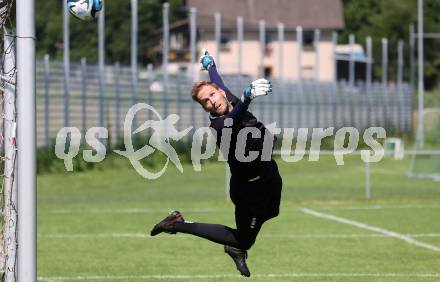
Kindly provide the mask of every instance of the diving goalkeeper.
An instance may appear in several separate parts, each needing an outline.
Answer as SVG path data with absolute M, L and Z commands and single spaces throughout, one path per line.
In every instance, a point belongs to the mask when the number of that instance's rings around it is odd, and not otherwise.
M 223 245 L 225 251 L 234 261 L 237 268 L 243 276 L 251 276 L 246 263 L 247 251 L 254 243 L 263 223 L 279 214 L 279 208 L 282 186 L 282 182 L 276 162 L 272 158 L 272 151 L 275 138 L 256 117 L 248 111 L 249 104 L 257 97 L 269 94 L 273 90 L 270 82 L 265 79 L 259 79 L 252 82 L 245 90 L 240 99 L 233 95 L 226 86 L 217 72 L 214 59 L 205 49 L 200 59 L 201 68 L 209 72 L 210 81 L 202 81 L 195 84 L 192 89 L 192 98 L 202 106 L 205 111 L 209 112 L 210 126 L 217 132 L 217 145 L 222 151 L 228 162 L 231 171 L 230 188 L 230 197 L 235 206 L 236 229 L 217 224 L 186 222 L 180 212 L 175 211 L 151 229 L 151 237 L 163 232 L 173 234 L 178 232 L 195 235 Z M 223 128 L 232 129 L 229 149 L 223 149 L 221 145 Z M 244 156 L 257 152 L 260 156 L 251 161 L 244 161 L 241 157 L 237 157 L 236 147 L 244 147 Z M 257 130 L 262 134 L 247 134 L 245 142 L 238 136 L 241 129 L 251 127 Z M 268 158 L 262 158 L 265 136 L 272 139 Z

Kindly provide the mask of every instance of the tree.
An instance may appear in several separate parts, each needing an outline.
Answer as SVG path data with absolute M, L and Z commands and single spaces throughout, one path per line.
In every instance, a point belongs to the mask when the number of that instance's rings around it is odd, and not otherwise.
M 105 23 L 106 63 L 112 63 L 117 61 L 128 64 L 130 62 L 131 18 L 131 2 L 127 0 L 122 1 L 118 0 L 105 0 Z M 41 57 L 45 54 L 50 54 L 52 58 L 61 59 L 63 54 L 63 14 L 62 1 L 58 0 L 37 0 L 36 13 L 37 55 Z M 162 28 L 162 3 L 165 1 L 155 0 L 138 0 L 138 57 L 140 64 L 145 64 L 151 61 L 148 50 L 158 44 L 160 37 L 154 35 Z M 78 60 L 85 56 L 89 62 L 97 62 L 98 56 L 97 19 L 90 21 L 80 21 L 70 16 L 70 50 L 71 60 Z M 172 22 L 186 15 L 182 6 L 182 0 L 170 0 L 170 21 Z
M 405 54 L 408 54 L 409 38 L 409 28 L 410 24 L 417 24 L 417 0 L 343 0 L 346 27 L 340 34 L 340 42 L 347 42 L 349 34 L 354 33 L 359 43 L 364 44 L 366 36 L 371 36 L 373 39 L 373 54 L 375 63 L 374 66 L 374 76 L 378 78 L 381 74 L 381 38 L 388 38 L 389 46 L 389 79 L 396 79 L 397 45 L 398 40 L 404 40 L 405 44 Z M 440 43 L 439 39 L 427 39 L 425 42 L 425 83 L 427 88 L 432 88 L 440 82 L 440 57 L 437 50 Z M 424 0 L 424 20 L 425 32 L 440 32 L 440 1 L 436 0 Z M 409 55 L 405 55 L 404 59 L 407 67 Z M 409 77 L 409 71 L 405 74 Z

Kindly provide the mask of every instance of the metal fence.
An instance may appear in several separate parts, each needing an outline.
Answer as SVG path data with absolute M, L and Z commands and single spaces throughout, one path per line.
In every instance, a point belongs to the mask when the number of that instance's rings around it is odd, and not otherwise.
M 209 125 L 208 114 L 190 98 L 192 83 L 186 74 L 170 75 L 168 86 L 163 88 L 162 75 L 150 69 L 139 69 L 135 97 L 132 92 L 133 87 L 132 70 L 129 66 L 111 65 L 105 66 L 102 84 L 97 65 L 87 65 L 85 61 L 70 63 L 69 88 L 65 89 L 64 71 L 62 62 L 54 61 L 50 63 L 47 56 L 44 61 L 37 61 L 37 141 L 39 146 L 48 146 L 55 138 L 58 131 L 65 126 L 76 126 L 84 135 L 88 128 L 101 125 L 102 120 L 109 133 L 111 144 L 122 138 L 124 121 L 127 111 L 134 103 L 143 102 L 152 105 L 164 118 L 171 113 L 181 116 L 177 126 L 182 129 L 192 126 L 197 127 Z M 412 90 L 406 82 L 400 84 L 377 82 L 368 83 L 358 82 L 353 85 L 349 82 L 287 81 L 273 80 L 273 95 L 254 100 L 249 110 L 259 119 L 266 123 L 276 122 L 279 127 L 284 128 L 291 127 L 296 128 L 333 127 L 337 128 L 349 126 L 362 130 L 371 126 L 384 126 L 388 131 L 407 132 L 412 129 Z M 245 86 L 254 78 L 224 76 L 225 83 L 235 95 L 240 96 Z M 148 119 L 157 119 L 152 113 L 139 112 L 136 119 L 137 125 Z M 100 95 L 100 85 L 103 85 L 103 95 Z
M 250 110 L 264 123 L 277 122 L 277 126 L 283 128 L 291 127 L 295 128 L 336 127 L 352 126 L 362 130 L 371 126 L 383 126 L 389 131 L 408 132 L 412 127 L 412 88 L 403 82 L 404 64 L 404 46 L 401 40 L 396 47 L 398 56 L 395 83 L 389 83 L 388 39 L 382 39 L 382 52 L 381 82 L 373 82 L 373 40 L 370 36 L 365 39 L 365 55 L 353 34 L 349 38 L 346 51 L 338 52 L 338 33 L 322 32 L 318 29 L 306 30 L 299 26 L 294 30 L 281 24 L 269 26 L 263 18 L 257 22 L 241 17 L 234 19 L 221 14 L 210 15 L 202 14 L 194 8 L 188 9 L 188 28 L 180 37 L 188 39 L 181 42 L 171 35 L 169 19 L 170 5 L 163 2 L 163 22 L 161 46 L 162 62 L 160 68 L 163 72 L 154 71 L 151 65 L 147 69 L 138 67 L 138 5 L 137 0 L 131 0 L 131 66 L 105 65 L 105 31 L 104 10 L 100 12 L 98 23 L 98 65 L 88 65 L 84 59 L 80 62 L 70 61 L 70 27 L 67 9 L 63 9 L 63 62 L 56 61 L 50 62 L 47 55 L 43 61 L 37 61 L 37 106 L 38 146 L 49 146 L 61 127 L 74 126 L 80 129 L 83 136 L 89 127 L 103 126 L 108 129 L 111 143 L 121 140 L 125 115 L 128 109 L 137 102 L 144 102 L 153 106 L 164 118 L 172 113 L 180 116 L 179 128 L 207 126 L 209 122 L 208 115 L 190 97 L 191 86 L 196 77 L 197 57 L 198 50 L 208 41 L 219 68 L 234 74 L 255 73 L 243 70 L 245 61 L 243 46 L 246 41 L 258 44 L 258 51 L 252 61 L 258 63 L 259 77 L 265 76 L 263 65 L 266 57 L 266 47 L 271 46 L 279 50 L 274 61 L 279 70 L 272 81 L 274 93 L 270 96 L 258 99 L 251 104 Z M 240 96 L 245 86 L 256 78 L 245 75 L 238 77 L 230 74 L 224 76 L 225 83 L 235 95 Z M 169 57 L 171 49 L 186 52 L 184 66 L 188 71 L 175 74 L 170 70 Z M 237 53 L 232 65 L 221 55 L 222 35 L 228 35 L 229 40 L 236 43 Z M 334 67 L 332 78 L 320 78 L 324 58 L 331 61 Z M 304 74 L 302 63 L 307 54 L 314 57 L 313 67 Z M 152 114 L 140 111 L 134 121 L 136 127 L 142 121 L 153 118 Z M 412 78 L 414 44 L 409 44 L 409 70 Z M 204 23 L 212 28 L 203 37 L 197 23 Z M 289 72 L 284 71 L 288 61 L 294 64 Z M 320 46 L 322 42 L 326 42 L 328 55 Z M 338 72 L 346 67 L 345 75 L 338 78 Z M 362 72 L 356 68 L 360 65 L 365 68 L 365 74 L 360 77 Z M 345 63 L 343 68 L 338 67 L 338 62 Z M 347 81 L 337 81 L 346 76 Z M 308 43 L 302 42 L 308 37 Z M 288 81 L 287 77 L 296 80 Z

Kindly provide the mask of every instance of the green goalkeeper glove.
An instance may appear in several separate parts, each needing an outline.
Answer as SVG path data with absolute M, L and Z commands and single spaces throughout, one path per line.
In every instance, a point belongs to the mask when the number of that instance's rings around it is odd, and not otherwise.
M 263 78 L 261 78 L 254 81 L 248 86 L 245 89 L 243 94 L 241 98 L 242 102 L 249 101 L 249 102 L 253 100 L 255 98 L 259 96 L 264 96 L 272 92 L 272 87 L 271 82 Z
M 208 51 L 205 49 L 203 49 L 202 52 L 202 54 L 199 60 L 200 64 L 202 70 L 208 70 L 210 67 L 215 65 L 215 61 L 212 55 L 210 55 Z

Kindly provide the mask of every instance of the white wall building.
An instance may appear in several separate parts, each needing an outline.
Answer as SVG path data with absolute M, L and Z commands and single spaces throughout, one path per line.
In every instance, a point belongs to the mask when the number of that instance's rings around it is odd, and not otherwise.
M 318 79 L 324 81 L 334 80 L 334 48 L 332 40 L 332 33 L 344 27 L 342 4 L 340 0 L 227 0 L 218 1 L 198 0 L 186 0 L 186 7 L 197 9 L 197 49 L 200 53 L 202 48 L 206 48 L 217 57 L 219 67 L 222 73 L 237 74 L 238 68 L 237 17 L 243 17 L 244 25 L 243 42 L 242 73 L 254 76 L 259 76 L 262 70 L 267 77 L 279 78 L 281 74 L 286 79 L 298 79 L 297 57 L 298 47 L 296 30 L 299 25 L 303 28 L 303 46 L 301 54 L 300 74 L 303 79 Z M 188 48 L 188 20 L 171 25 L 170 58 L 183 65 L 189 59 Z M 259 20 L 264 20 L 266 27 L 266 40 L 264 60 L 261 66 L 260 59 Z M 221 13 L 221 48 L 217 55 L 214 13 Z M 283 65 L 279 65 L 279 56 L 280 48 L 277 28 L 280 22 L 284 25 Z M 314 33 L 316 29 L 320 30 L 320 40 L 318 44 L 314 45 Z

